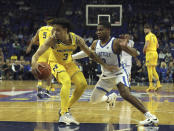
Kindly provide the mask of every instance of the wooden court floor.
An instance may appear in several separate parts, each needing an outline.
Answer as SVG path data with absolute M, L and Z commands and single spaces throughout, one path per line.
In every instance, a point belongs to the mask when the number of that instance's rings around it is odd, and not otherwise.
M 73 131 L 77 130 L 88 131 L 88 130 L 93 131 L 105 131 L 128 130 L 135 130 L 143 131 L 147 130 L 146 127 L 136 127 L 136 129 L 134 127 L 139 121 L 144 119 L 144 115 L 142 114 L 136 109 L 131 105 L 125 101 L 119 96 L 116 101 L 116 106 L 108 111 L 107 104 L 103 103 L 94 105 L 89 102 L 89 97 L 93 86 L 89 86 L 89 88 L 85 91 L 83 95 L 77 103 L 75 103 L 71 110 L 74 117 L 80 122 L 83 127 L 69 128 L 70 127 L 60 128 L 54 126 L 58 121 L 58 111 L 60 107 L 60 98 L 59 96 L 60 88 L 56 88 L 56 92 L 53 92 L 51 98 L 44 99 L 42 100 L 37 98 L 36 93 L 36 89 L 37 81 L 0 81 L 0 131 L 38 131 Z M 141 100 L 151 113 L 155 114 L 159 119 L 159 127 L 151 130 L 148 126 L 148 131 L 154 131 L 158 130 L 165 131 L 174 131 L 174 84 L 163 84 L 163 87 L 156 93 L 152 92 L 147 94 L 144 90 L 148 87 L 142 86 L 132 86 L 132 94 L 136 96 Z M 54 84 L 54 87 L 60 87 L 60 85 Z M 117 89 L 113 90 L 118 93 Z M 16 126 L 23 127 L 22 129 Z M 31 129 L 28 127 L 33 127 Z

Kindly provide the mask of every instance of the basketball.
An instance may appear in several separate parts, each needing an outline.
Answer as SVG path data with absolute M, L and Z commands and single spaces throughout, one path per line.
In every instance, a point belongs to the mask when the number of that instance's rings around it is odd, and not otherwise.
M 38 79 L 43 80 L 47 79 L 51 74 L 51 69 L 49 65 L 50 64 L 48 64 L 44 62 L 39 62 L 39 64 L 41 64 L 38 68 L 40 72 L 41 73 L 37 73 L 38 77 Z

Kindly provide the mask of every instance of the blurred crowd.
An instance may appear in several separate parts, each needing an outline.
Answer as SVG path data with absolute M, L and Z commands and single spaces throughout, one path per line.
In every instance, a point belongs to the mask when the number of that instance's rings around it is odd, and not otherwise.
M 85 26 L 85 8 L 86 4 L 123 4 L 123 20 L 122 26 L 118 27 L 113 27 L 112 30 L 113 34 L 116 36 L 121 33 L 127 33 L 132 34 L 135 42 L 135 48 L 141 52 L 139 59 L 141 59 L 143 65 L 137 72 L 137 68 L 133 61 L 132 76 L 132 81 L 147 82 L 147 72 L 144 64 L 145 56 L 142 51 L 144 44 L 144 40 L 145 36 L 143 30 L 143 25 L 147 22 L 152 25 L 153 32 L 157 35 L 160 46 L 158 50 L 159 56 L 159 63 L 157 67 L 157 70 L 160 75 L 160 80 L 163 82 L 173 82 L 174 76 L 174 23 L 174 17 L 173 10 L 174 2 L 171 0 L 162 1 L 154 0 L 150 1 L 128 0 L 117 0 L 119 1 L 111 0 L 83 0 L 85 1 L 77 0 L 51 0 L 53 1 L 41 0 L 34 1 L 26 0 L 17 0 L 13 1 L 9 0 L 1 0 L 0 3 L 0 47 L 3 54 L 4 58 L 1 63 L 1 79 L 13 79 L 17 80 L 22 79 L 34 79 L 31 73 L 31 67 L 30 63 L 31 57 L 39 46 L 33 44 L 32 51 L 28 54 L 25 53 L 27 47 L 32 37 L 41 26 L 45 25 L 44 20 L 45 16 L 53 15 L 59 17 L 57 16 L 62 16 L 66 17 L 75 25 L 74 32 L 82 36 L 85 40 L 88 45 L 89 46 L 96 37 L 95 34 L 96 27 L 91 27 Z M 84 73 L 86 78 L 97 80 L 98 76 L 101 72 L 100 66 L 94 62 L 88 59 L 84 59 L 79 61 L 79 65 Z M 79 48 L 75 51 L 78 52 Z M 24 74 L 28 72 L 28 75 Z
M 17 60 L 16 58 L 17 58 L 16 56 L 12 56 L 11 59 L 6 59 L 6 61 L 1 63 L 0 68 L 1 72 L 0 73 L 1 73 L 1 77 L 0 78 L 3 80 L 33 80 L 35 79 L 33 75 L 32 74 L 31 64 L 30 61 L 25 61 L 25 60 L 21 58 L 21 60 Z

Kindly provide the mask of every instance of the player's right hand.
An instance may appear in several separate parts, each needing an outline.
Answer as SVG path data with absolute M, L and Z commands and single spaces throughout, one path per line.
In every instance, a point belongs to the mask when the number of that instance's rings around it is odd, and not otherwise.
M 39 71 L 39 66 L 43 67 L 45 66 L 36 62 L 34 63 L 32 63 L 32 72 L 35 77 L 38 78 L 38 73 L 41 74 L 40 69 Z

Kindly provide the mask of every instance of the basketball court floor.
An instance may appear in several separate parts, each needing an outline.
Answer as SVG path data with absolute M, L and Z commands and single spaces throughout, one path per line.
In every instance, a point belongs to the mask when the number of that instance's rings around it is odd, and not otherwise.
M 119 96 L 116 101 L 116 106 L 108 111 L 107 104 L 103 103 L 95 105 L 89 103 L 89 99 L 93 86 L 89 86 L 89 88 L 85 91 L 83 95 L 77 103 L 72 107 L 71 111 L 74 117 L 80 122 L 80 126 L 60 126 L 58 123 L 58 111 L 60 107 L 60 98 L 59 96 L 60 88 L 57 88 L 55 92 L 53 93 L 51 98 L 42 99 L 38 99 L 36 95 L 36 81 L 0 81 L 0 131 L 174 131 L 174 84 L 164 84 L 161 90 L 156 93 L 146 93 L 145 90 L 148 87 L 140 86 L 132 86 L 132 94 L 138 97 L 143 102 L 150 112 L 156 115 L 159 119 L 159 126 L 154 126 L 146 127 L 137 125 L 139 121 L 145 119 L 143 114 L 142 114 L 136 109 L 131 105 L 125 101 Z M 118 93 L 117 89 L 114 90 L 114 92 Z M 58 86 L 55 83 L 54 87 Z M 73 89 L 72 87 L 71 93 Z

